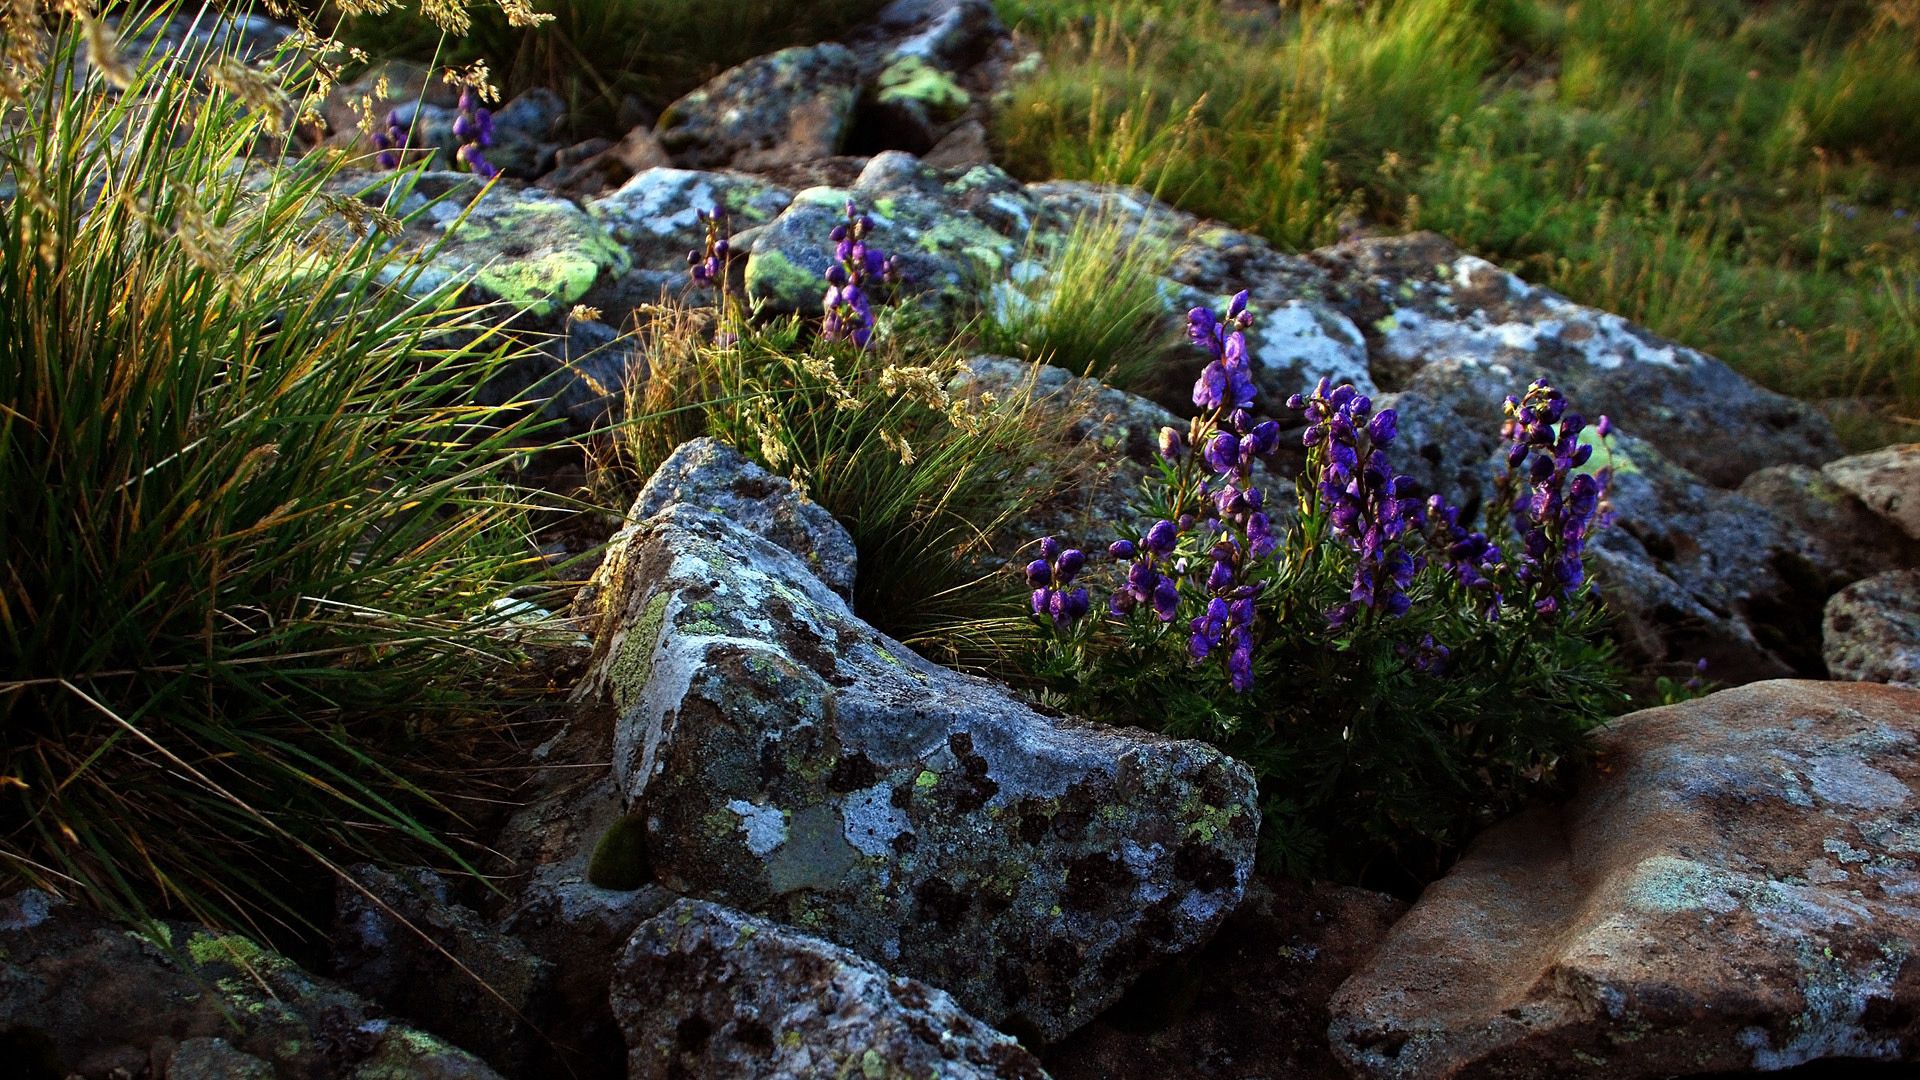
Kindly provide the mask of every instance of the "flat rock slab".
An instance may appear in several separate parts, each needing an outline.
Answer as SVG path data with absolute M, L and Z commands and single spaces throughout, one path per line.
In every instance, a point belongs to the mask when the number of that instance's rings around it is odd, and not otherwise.
M 612 989 L 613 1010 L 628 1039 L 629 1080 L 693 1077 L 805 1080 L 832 1077 L 938 1077 L 942 1080 L 1047 1080 L 1038 1062 L 1015 1041 L 964 1012 L 947 993 L 913 979 L 894 976 L 848 950 L 781 925 L 708 902 L 683 899 L 638 927 L 617 966 Z
M 1446 877 L 1432 886 L 1331 1003 L 1333 1047 L 1357 1075 L 1384 1078 L 1603 1076 L 1611 1080 L 1750 1069 L 1776 1070 L 1827 1057 L 1920 1061 L 1920 964 L 1911 957 L 1920 938 L 1920 692 L 1867 684 L 1773 681 L 1624 717 L 1606 731 L 1568 806 L 1532 810 L 1488 831 Z
M 575 608 L 595 635 L 595 657 L 579 693 L 610 699 L 621 712 L 611 748 L 615 787 L 643 817 L 650 870 L 670 889 L 776 917 L 946 990 L 989 1024 L 1017 1023 L 1046 1041 L 1060 1038 L 1116 999 L 1134 977 L 1163 958 L 1201 944 L 1238 903 L 1252 866 L 1258 815 L 1250 772 L 1208 745 L 1042 716 L 997 685 L 934 665 L 860 621 L 800 556 L 703 507 L 672 504 L 649 519 L 613 550 Z

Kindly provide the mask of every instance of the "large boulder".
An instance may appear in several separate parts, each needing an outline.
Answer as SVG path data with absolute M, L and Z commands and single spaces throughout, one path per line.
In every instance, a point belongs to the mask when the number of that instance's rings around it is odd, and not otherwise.
M 1911 538 L 1920 540 L 1920 444 L 1907 444 L 1829 462 L 1823 470 L 1829 479 L 1858 498 L 1873 511 L 1899 527 Z
M 1920 570 L 1890 571 L 1856 582 L 1831 597 L 1824 614 L 1824 656 L 1833 678 L 1888 683 L 1920 688 Z
M 1920 564 L 1920 543 L 1863 503 L 1855 494 L 1831 480 L 1824 470 L 1801 465 L 1781 465 L 1759 470 L 1742 482 L 1738 493 L 1761 505 L 1785 524 L 1800 557 L 1830 592 L 1857 580 L 1887 570 Z
M 848 950 L 784 926 L 711 903 L 683 899 L 640 926 L 619 961 L 612 990 L 613 1008 L 629 1043 L 627 1077 L 638 1080 L 702 1076 L 804 1080 L 816 1077 L 939 1077 L 943 1080 L 1046 1080 L 1039 1063 L 1014 1040 L 969 1015 L 946 992 L 909 978 L 898 978 Z
M 797 163 L 836 154 L 848 134 L 861 80 L 859 58 L 843 45 L 828 43 L 793 47 L 753 59 L 727 71 L 670 105 L 661 115 L 656 130 L 660 143 L 679 165 L 691 168 L 727 167 L 750 170 Z
M 483 1061 L 416 1028 L 391 1020 L 377 1006 L 246 938 L 179 923 L 156 923 L 146 936 L 36 890 L 24 890 L 0 900 L 0 1032 L 12 1057 L 0 1070 L 29 1075 L 102 1077 L 145 1075 L 297 1080 L 320 1076 L 356 1080 L 416 1077 L 422 1080 L 500 1080 Z
M 1912 899 L 1920 890 L 1920 692 L 1872 685 L 1780 681 L 1760 683 L 1624 717 L 1596 738 L 1597 754 L 1568 805 L 1532 809 L 1483 835 L 1445 878 L 1433 885 L 1331 1002 L 1333 1048 L 1358 1076 L 1402 1079 L 1454 1077 L 1604 1077 L 1615 1080 L 1733 1070 L 1775 1070 L 1830 1056 L 1920 1062 L 1920 965 L 1913 957 L 1920 919 Z
M 1355 240 L 1313 253 L 1335 286 L 1339 306 L 1368 337 L 1372 379 L 1384 390 L 1406 389 L 1422 368 L 1437 361 L 1454 361 L 1496 371 L 1516 388 L 1541 375 L 1549 378 L 1590 415 L 1604 413 L 1653 444 L 1677 464 L 1724 488 L 1734 486 L 1755 469 L 1776 464 L 1818 465 L 1840 455 L 1840 445 L 1829 424 L 1812 406 L 1759 388 L 1715 358 L 1657 336 L 1615 314 L 1585 308 L 1426 232 L 1392 238 Z M 1498 397 L 1481 407 L 1484 416 L 1498 418 Z
M 614 784 L 642 823 L 650 872 L 676 891 L 772 915 L 947 990 L 976 1016 L 1054 1040 L 1088 1020 L 1155 961 L 1203 943 L 1238 902 L 1252 863 L 1258 812 L 1251 773 L 1209 746 L 1040 715 L 999 685 L 939 668 L 860 621 L 802 558 L 701 505 L 666 506 L 616 544 L 575 608 L 595 639 L 594 658 L 578 694 L 612 701 L 621 714 L 611 750 Z

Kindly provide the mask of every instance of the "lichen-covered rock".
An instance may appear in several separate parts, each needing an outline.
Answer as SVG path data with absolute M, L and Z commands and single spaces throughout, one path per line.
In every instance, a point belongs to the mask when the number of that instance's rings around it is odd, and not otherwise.
M 630 256 L 596 221 L 571 200 L 509 181 L 497 181 L 483 195 L 481 182 L 468 174 L 430 173 L 419 177 L 402 212 L 426 203 L 410 222 L 406 243 L 430 252 L 431 259 L 417 281 L 422 288 L 434 288 L 450 280 L 470 281 L 477 299 L 502 301 L 539 319 L 565 313 L 604 277 L 616 277 L 631 268 Z M 391 183 L 414 183 L 402 178 Z
M 1269 884 L 1255 879 L 1244 902 L 1206 948 L 1173 963 L 1141 983 L 1100 1019 L 1043 1053 L 1043 1062 L 1058 1080 L 1166 1080 L 1179 1077 L 1218 1077 L 1239 1079 L 1344 1080 L 1345 1073 L 1327 1047 L 1327 1001 L 1358 964 L 1368 958 L 1408 905 L 1391 897 L 1356 888 L 1278 880 Z
M 1831 425 L 1810 405 L 1759 388 L 1710 356 L 1661 338 L 1615 314 L 1582 307 L 1426 232 L 1400 237 L 1356 240 L 1313 253 L 1335 284 L 1341 309 L 1368 335 L 1372 377 L 1382 389 L 1400 390 L 1424 364 L 1450 360 L 1503 369 L 1517 388 L 1536 377 L 1547 376 L 1589 415 L 1604 413 L 1658 447 L 1677 464 L 1722 487 L 1735 486 L 1754 469 L 1777 464 L 1818 465 L 1840 454 Z M 1485 406 L 1486 415 L 1498 416 L 1498 397 Z
M 1870 510 L 1860 499 L 1828 478 L 1822 470 L 1800 465 L 1782 465 L 1756 471 L 1743 482 L 1738 493 L 1766 508 L 1781 520 L 1808 566 L 1819 575 L 1830 591 L 1876 573 L 1905 566 L 1920 565 L 1920 544 L 1891 522 Z
M 847 135 L 860 84 L 859 58 L 843 45 L 828 43 L 790 48 L 753 59 L 723 73 L 669 106 L 662 114 L 656 129 L 660 142 L 678 164 L 692 168 L 730 167 L 746 170 L 802 162 L 835 154 Z
M 1046 1080 L 1039 1063 L 1014 1040 L 969 1015 L 946 992 L 911 978 L 896 977 L 851 951 L 784 926 L 709 902 L 682 900 L 640 926 L 627 945 L 616 972 L 611 1001 L 629 1044 L 627 1077 L 648 1080 L 693 1076 L 807 1080 L 818 1077 L 938 1077 L 942 1080 Z
M 1037 206 L 1020 185 L 997 168 L 984 165 L 952 178 L 943 177 L 903 152 L 876 154 L 850 188 L 816 187 L 798 192 L 788 209 L 756 236 L 746 267 L 747 293 L 774 311 L 818 315 L 825 287 L 823 275 L 835 255 L 828 231 L 844 218 L 845 203 L 851 198 L 878 225 L 870 243 L 898 259 L 904 275 L 901 297 L 919 297 L 943 312 L 956 314 L 977 306 L 979 285 L 1002 274 L 1036 220 Z
M 1911 538 L 1920 540 L 1920 444 L 1907 444 L 1832 461 L 1822 468 L 1829 479 L 1858 498 L 1871 510 L 1897 525 Z
M 498 1074 L 477 1058 L 424 1032 L 389 1019 L 366 1000 L 243 937 L 179 923 L 156 923 L 154 932 L 172 947 L 169 954 L 149 938 L 33 889 L 0 900 L 0 1016 L 11 1047 L 37 1047 L 46 1075 L 97 1078 L 146 1074 L 150 1063 L 175 1059 L 175 1076 L 366 1080 L 498 1080 Z
M 553 973 L 551 965 L 513 937 L 505 936 L 451 896 L 448 881 L 428 868 L 391 871 L 362 864 L 351 869 L 358 888 L 342 882 L 336 887 L 336 920 L 331 942 L 332 972 L 344 985 L 404 1018 L 436 1032 L 509 1071 L 519 1071 L 540 1038 L 538 1030 Z
M 1920 688 L 1920 570 L 1889 571 L 1854 583 L 1831 597 L 1824 614 L 1824 656 L 1830 672 L 1835 679 L 1888 683 Z
M 892 0 L 870 21 L 865 32 L 857 36 L 854 43 L 864 48 L 872 47 L 885 65 L 906 57 L 917 58 L 941 70 L 952 72 L 964 70 L 982 61 L 1005 39 L 1006 29 L 997 16 L 991 0 Z
M 790 204 L 794 193 L 743 173 L 709 172 L 673 168 L 651 168 L 637 174 L 613 192 L 586 202 L 586 210 L 605 225 L 613 237 L 629 251 L 635 266 L 685 275 L 687 252 L 701 247 L 705 234 L 696 212 L 723 207 L 734 230 L 744 230 L 770 221 Z
M 599 195 L 623 185 L 636 175 L 649 169 L 670 166 L 671 161 L 650 126 L 642 125 L 631 129 L 617 141 L 599 138 L 563 148 L 555 153 L 553 170 L 539 178 L 538 186 L 567 195 L 581 197 Z
M 676 504 L 638 526 L 631 542 L 608 559 L 576 609 L 595 638 L 595 656 L 578 694 L 611 699 L 622 712 L 612 749 L 615 784 L 644 817 L 649 868 L 669 888 L 777 917 L 949 991 L 976 1015 L 1057 1039 L 1094 1015 L 1156 960 L 1202 943 L 1238 902 L 1252 861 L 1258 813 L 1250 773 L 1209 746 L 1040 716 L 997 685 L 939 668 L 861 622 L 798 556 L 703 508 Z
M 545 88 L 533 88 L 493 110 L 493 139 L 485 151 L 486 160 L 508 177 L 531 181 L 551 169 L 557 148 L 556 135 L 566 115 L 566 104 L 556 92 Z M 461 113 L 452 101 L 437 104 L 407 98 L 394 102 L 391 112 L 408 131 L 409 162 L 431 155 L 434 169 L 456 170 L 457 152 L 464 141 L 455 135 L 455 125 Z M 382 123 L 387 112 L 375 114 Z
M 1602 733 L 1569 805 L 1529 810 L 1484 834 L 1445 878 L 1433 885 L 1331 1002 L 1333 1048 L 1357 1075 L 1380 1078 L 1650 1077 L 1784 1068 L 1827 1056 L 1920 1062 L 1920 913 L 1912 903 L 1920 888 L 1920 692 L 1865 684 L 1766 682 L 1624 717 Z
M 857 553 L 847 531 L 826 510 L 800 493 L 789 480 L 770 474 L 734 448 L 707 436 L 683 444 L 653 473 L 628 512 L 628 519 L 636 525 L 678 503 L 713 512 L 763 537 L 801 558 L 818 578 L 843 597 L 851 598 L 857 569 Z M 631 543 L 636 531 L 632 528 L 616 537 L 609 545 L 618 550 Z

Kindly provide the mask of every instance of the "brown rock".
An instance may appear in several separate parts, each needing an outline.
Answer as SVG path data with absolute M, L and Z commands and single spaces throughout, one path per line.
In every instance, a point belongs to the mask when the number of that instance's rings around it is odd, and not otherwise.
M 1446 878 L 1433 885 L 1331 1002 L 1333 1048 L 1359 1076 L 1396 1078 L 1602 1076 L 1612 1080 L 1741 1069 L 1774 1070 L 1828 1057 L 1920 1061 L 1920 965 L 1911 958 L 1920 929 L 1920 693 L 1881 686 L 1776 680 L 1622 718 L 1598 739 L 1598 754 L 1568 805 L 1529 811 L 1487 832 Z
M 649 126 L 637 126 L 615 144 L 598 140 L 559 152 L 555 169 L 538 180 L 539 186 L 562 193 L 581 197 L 594 196 L 620 186 L 635 175 L 648 169 L 669 166 L 671 160 Z
M 1920 443 L 1892 447 L 1827 463 L 1822 470 L 1831 481 L 1855 495 L 1872 510 L 1898 525 L 1910 537 L 1920 540 Z

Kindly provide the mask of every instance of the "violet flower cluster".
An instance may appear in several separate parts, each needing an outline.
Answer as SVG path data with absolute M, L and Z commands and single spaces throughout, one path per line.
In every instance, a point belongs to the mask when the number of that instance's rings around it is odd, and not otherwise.
M 461 143 L 456 153 L 456 160 L 481 178 L 492 179 L 499 171 L 484 155 L 483 150 L 493 144 L 493 120 L 491 111 L 479 103 L 478 95 L 473 87 L 465 87 L 461 92 L 458 103 L 459 111 L 453 126 L 453 134 Z
M 835 225 L 830 234 L 835 250 L 836 262 L 824 272 L 829 287 L 823 299 L 824 314 L 823 335 L 830 340 L 849 340 L 863 349 L 869 344 L 874 323 L 871 302 L 867 294 L 871 282 L 877 280 L 892 284 L 899 279 L 898 262 L 868 244 L 867 239 L 875 227 L 871 217 L 859 211 L 853 201 L 848 200 L 845 206 L 846 222 Z
M 1109 609 L 1116 617 L 1125 617 L 1143 605 L 1151 609 L 1159 622 L 1170 622 L 1176 617 L 1179 600 L 1178 581 L 1174 560 L 1178 539 L 1175 523 L 1165 519 L 1155 522 L 1138 543 L 1124 538 L 1114 541 L 1108 548 L 1109 555 L 1117 561 L 1128 563 L 1124 584 L 1110 596 Z
M 1087 561 L 1085 553 L 1079 549 L 1065 548 L 1053 537 L 1046 537 L 1040 543 L 1041 557 L 1029 563 L 1026 568 L 1026 580 L 1032 588 L 1031 607 L 1035 615 L 1051 619 L 1057 627 L 1068 627 L 1089 612 L 1091 605 L 1087 589 L 1071 585 Z
M 1399 618 L 1410 609 L 1409 587 L 1422 564 L 1410 549 L 1409 533 L 1425 523 L 1422 501 L 1412 496 L 1412 479 L 1394 472 L 1387 451 L 1398 435 L 1398 416 L 1393 408 L 1374 412 L 1370 398 L 1349 385 L 1329 389 L 1329 380 L 1323 377 L 1311 395 L 1294 395 L 1287 404 L 1303 415 L 1308 424 L 1302 441 L 1310 449 L 1307 480 L 1317 507 L 1326 513 L 1332 533 L 1357 555 L 1348 599 L 1326 612 L 1330 625 L 1341 629 L 1367 611 Z
M 1516 576 L 1527 589 L 1534 609 L 1545 616 L 1558 613 L 1585 583 L 1584 554 L 1588 534 L 1601 522 L 1599 510 L 1611 470 L 1583 471 L 1595 448 L 1580 439 L 1588 424 L 1582 415 L 1570 411 L 1564 395 L 1541 378 L 1530 385 L 1523 397 L 1505 399 L 1508 474 L 1501 479 L 1510 499 L 1514 530 L 1521 540 Z M 1611 422 L 1602 415 L 1595 430 L 1603 440 L 1611 433 Z
M 695 284 L 716 286 L 724 291 L 726 284 L 726 267 L 730 259 L 730 244 L 728 238 L 728 220 L 724 208 L 715 204 L 711 211 L 697 208 L 696 216 L 704 231 L 703 248 L 690 250 L 687 255 L 690 277 Z
M 395 110 L 389 112 L 384 129 L 373 133 L 372 140 L 378 152 L 376 160 L 380 168 L 390 170 L 398 169 L 402 163 L 404 153 L 408 148 L 409 126 L 402 122 L 400 113 Z

